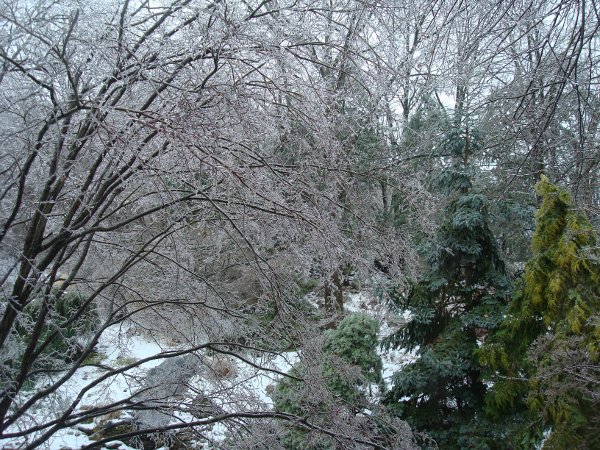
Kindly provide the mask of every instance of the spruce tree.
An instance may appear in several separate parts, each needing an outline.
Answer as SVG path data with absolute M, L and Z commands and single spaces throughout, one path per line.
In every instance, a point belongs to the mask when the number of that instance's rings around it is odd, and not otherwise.
M 453 163 L 440 175 L 439 184 L 447 198 L 436 240 L 430 243 L 426 261 L 429 269 L 413 285 L 407 295 L 396 295 L 397 308 L 410 310 L 412 320 L 384 342 L 385 347 L 403 348 L 416 351 L 417 360 L 394 375 L 392 387 L 385 402 L 415 429 L 426 433 L 435 440 L 440 448 L 486 448 L 482 412 L 486 387 L 483 382 L 479 362 L 475 355 L 481 338 L 500 323 L 510 284 L 488 223 L 488 215 L 485 197 L 474 190 L 472 184 L 474 169 L 469 163 L 469 155 L 478 148 L 479 142 L 477 135 L 454 131 L 445 141 L 442 151 L 453 155 Z
M 577 449 L 600 448 L 600 440 L 597 430 L 600 425 L 600 400 L 597 393 L 600 384 L 600 255 L 594 230 L 585 216 L 574 209 L 571 195 L 548 182 L 548 178 L 543 177 L 535 188 L 542 202 L 536 216 L 536 229 L 532 239 L 532 257 L 526 265 L 524 276 L 516 290 L 506 318 L 497 331 L 480 351 L 480 361 L 490 367 L 493 386 L 486 399 L 489 414 L 508 426 L 506 438 L 512 442 L 514 447 L 528 448 L 540 442 L 545 431 L 544 449 L 572 448 Z

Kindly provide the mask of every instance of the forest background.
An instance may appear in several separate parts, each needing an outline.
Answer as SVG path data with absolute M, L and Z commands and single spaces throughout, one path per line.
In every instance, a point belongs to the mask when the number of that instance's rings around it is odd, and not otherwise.
M 599 253 L 600 163 L 599 11 L 594 0 L 447 1 L 229 0 L 58 1 L 4 0 L 0 4 L 0 284 L 0 440 L 24 448 L 40 448 L 60 431 L 89 425 L 97 446 L 118 440 L 125 445 L 209 445 L 227 448 L 536 448 L 597 448 L 599 364 Z M 415 359 L 384 385 L 378 353 L 382 325 L 363 315 L 343 317 L 349 289 L 371 293 L 371 308 L 384 307 L 399 318 L 382 343 L 385 349 L 411 349 Z M 204 381 L 232 376 L 239 364 L 276 377 L 270 404 L 227 383 L 209 393 Z M 151 336 L 162 344 L 152 355 L 113 362 L 104 361 L 98 347 L 109 337 Z M 127 379 L 127 396 L 117 400 L 86 402 L 86 395 L 118 379 Z M 264 357 L 294 351 L 300 359 L 288 373 L 266 364 Z M 181 383 L 165 383 L 147 364 L 170 362 Z M 218 423 L 227 431 L 217 440 L 205 430 Z M 109 436 L 108 418 L 117 420 Z

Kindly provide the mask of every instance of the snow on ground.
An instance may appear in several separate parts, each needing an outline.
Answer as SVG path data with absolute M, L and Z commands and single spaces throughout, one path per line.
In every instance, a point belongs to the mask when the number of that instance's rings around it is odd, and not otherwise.
M 278 379 L 280 375 L 253 367 L 240 361 L 236 361 L 236 376 L 213 379 L 198 376 L 190 380 L 190 384 L 198 391 L 215 400 L 218 407 L 225 413 L 243 409 L 269 409 L 272 405 L 272 400 L 267 394 L 267 387 Z M 97 347 L 98 353 L 103 356 L 101 364 L 115 368 L 127 366 L 138 360 L 156 355 L 163 351 L 178 350 L 174 347 L 169 347 L 154 339 L 134 333 L 134 328 L 120 325 L 108 328 L 102 336 Z M 128 397 L 139 390 L 141 381 L 148 370 L 161 364 L 165 359 L 156 359 L 144 363 L 137 367 L 122 374 L 111 377 L 86 393 L 77 409 L 82 411 L 91 407 L 111 403 Z M 63 410 L 88 384 L 104 373 L 99 367 L 86 366 L 77 370 L 73 377 L 57 391 L 58 405 L 56 398 L 48 399 L 29 417 L 20 423 L 21 426 L 43 423 L 51 417 L 53 411 Z M 41 447 L 52 450 L 77 449 L 94 443 L 80 429 L 70 428 L 57 433 Z M 288 353 L 247 358 L 255 365 L 285 373 L 298 361 L 297 351 Z M 206 436 L 217 441 L 224 440 L 226 429 L 222 424 L 215 424 L 207 431 Z M 16 449 L 20 447 L 22 440 L 0 440 L 0 449 Z M 197 420 L 189 414 L 177 413 L 179 420 Z M 121 442 L 118 448 L 124 450 L 131 448 Z M 92 429 L 98 426 L 95 422 L 84 426 Z M 37 383 L 42 385 L 49 380 L 41 380 Z M 226 397 L 220 393 L 227 393 Z
M 53 450 L 79 449 L 85 446 L 94 444 L 94 441 L 89 439 L 83 432 L 75 429 L 64 429 L 55 434 L 50 441 L 47 442 L 44 447 Z M 132 447 L 126 445 L 119 441 L 115 441 L 108 444 L 113 448 L 117 448 L 120 450 L 137 450 Z M 1 441 L 2 448 L 7 450 L 11 449 L 10 444 L 4 446 Z M 16 449 L 19 447 L 13 447 Z
M 243 409 L 262 410 L 271 408 L 273 403 L 268 393 L 270 385 L 274 385 L 281 376 L 274 372 L 262 370 L 238 360 L 234 364 L 237 370 L 229 377 L 207 377 L 205 372 L 190 379 L 190 384 L 197 392 L 201 392 L 211 399 L 221 412 L 230 412 Z M 155 339 L 136 333 L 134 327 L 121 325 L 108 328 L 101 338 L 97 348 L 103 364 L 112 367 L 124 367 L 138 360 L 156 355 L 163 351 L 176 350 Z M 145 363 L 134 369 L 110 378 L 87 392 L 77 410 L 114 402 L 128 397 L 139 389 L 141 381 L 148 370 L 161 364 L 165 359 L 157 359 Z M 391 313 L 386 306 L 377 301 L 372 293 L 364 291 L 348 294 L 345 304 L 346 311 L 372 315 L 381 322 L 380 338 L 389 335 L 410 318 L 406 315 L 400 317 Z M 30 424 L 46 421 L 53 410 L 60 410 L 70 403 L 83 388 L 103 373 L 99 367 L 87 366 L 79 369 L 70 380 L 60 388 L 58 397 L 62 400 L 59 405 L 51 404 L 49 400 L 27 419 Z M 43 447 L 52 450 L 77 449 L 93 443 L 86 434 L 77 429 L 65 429 L 55 434 Z M 264 368 L 286 373 L 300 357 L 296 351 L 288 353 L 247 357 L 252 364 Z M 388 387 L 393 373 L 414 359 L 414 355 L 400 349 L 384 352 L 379 349 L 383 364 L 383 375 Z M 217 442 L 224 440 L 227 430 L 225 424 L 216 424 L 207 428 L 206 437 Z M 15 449 L 19 447 L 19 441 L 0 440 L 0 449 Z M 189 413 L 177 413 L 179 420 L 195 420 Z M 131 449 L 123 443 L 113 442 L 123 450 Z M 93 428 L 98 424 L 92 423 L 84 426 Z
M 162 348 L 158 343 L 142 337 L 134 335 L 131 327 L 119 326 L 114 326 L 107 329 L 101 337 L 97 349 L 99 353 L 105 355 L 102 364 L 115 368 L 128 365 L 140 359 L 161 353 Z M 56 394 L 39 402 L 37 409 L 11 429 L 15 431 L 22 427 L 46 422 L 52 418 L 54 412 L 64 410 L 89 383 L 103 374 L 103 370 L 92 366 L 85 366 L 78 369 L 74 375 L 57 390 Z M 84 396 L 77 410 L 83 411 L 90 407 L 114 402 L 129 397 L 137 388 L 137 379 L 148 369 L 159 364 L 162 360 L 155 360 L 146 363 L 126 373 L 111 377 L 88 391 Z M 65 429 L 58 432 L 45 444 L 43 448 L 53 449 L 76 449 L 93 443 L 84 432 L 75 429 Z M 6 449 L 19 448 L 21 440 L 0 440 L 0 448 Z M 40 379 L 37 383 L 40 387 L 49 382 L 49 379 Z M 125 449 L 130 448 L 122 444 L 120 448 Z M 95 424 L 88 425 L 93 428 Z

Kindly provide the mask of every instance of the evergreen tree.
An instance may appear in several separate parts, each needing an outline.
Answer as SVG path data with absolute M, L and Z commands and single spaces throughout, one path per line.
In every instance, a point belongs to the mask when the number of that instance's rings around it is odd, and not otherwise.
M 488 448 L 483 437 L 482 412 L 486 388 L 481 377 L 480 365 L 475 355 L 479 339 L 500 322 L 507 292 L 510 287 L 494 238 L 488 226 L 488 216 L 485 197 L 473 190 L 471 179 L 475 170 L 468 163 L 469 155 L 478 148 L 479 142 L 477 135 L 455 131 L 449 135 L 444 144 L 444 153 L 453 155 L 454 162 L 440 176 L 440 186 L 448 198 L 443 213 L 443 221 L 435 241 L 430 243 L 427 256 L 428 271 L 416 282 L 405 296 L 397 295 L 396 300 L 398 308 L 411 310 L 412 320 L 384 342 L 384 346 L 416 350 L 417 360 L 394 375 L 393 386 L 385 401 L 414 428 L 423 431 L 436 440 L 440 448 Z
M 496 333 L 480 351 L 480 360 L 492 369 L 494 385 L 487 398 L 488 413 L 511 426 L 506 433 L 516 447 L 528 448 L 541 440 L 542 431 L 552 431 L 544 443 L 544 449 L 580 448 L 600 448 L 600 440 L 597 431 L 600 421 L 598 390 L 600 383 L 600 262 L 600 252 L 597 246 L 595 233 L 587 218 L 575 210 L 570 195 L 549 183 L 545 176 L 535 187 L 542 202 L 536 216 L 536 229 L 532 241 L 532 257 L 526 265 L 524 277 L 516 291 L 507 316 Z
M 355 314 L 346 317 L 341 321 L 337 329 L 328 334 L 322 349 L 321 361 L 314 355 L 294 365 L 289 374 L 295 378 L 284 378 L 276 386 L 273 395 L 275 410 L 307 417 L 315 424 L 330 427 L 341 417 L 347 416 L 348 423 L 361 409 L 371 406 L 366 402 L 365 392 L 370 383 L 382 383 L 382 362 L 376 351 L 377 347 L 379 326 L 378 321 L 364 314 Z M 309 434 L 303 428 L 291 427 L 283 440 L 286 449 L 322 449 L 337 448 L 334 440 L 328 436 Z M 308 385 L 301 379 L 312 379 L 312 384 Z M 319 381 L 323 381 L 323 386 L 319 386 Z M 320 375 L 313 372 L 319 371 Z
M 376 319 L 364 314 L 354 314 L 343 319 L 335 330 L 330 335 L 324 347 L 324 351 L 340 358 L 352 365 L 359 367 L 365 382 L 382 384 L 382 362 L 380 357 L 376 352 L 378 341 L 379 324 Z M 357 395 L 357 386 L 349 386 L 344 376 L 338 373 L 334 367 L 325 367 L 325 376 L 332 391 L 349 401 Z

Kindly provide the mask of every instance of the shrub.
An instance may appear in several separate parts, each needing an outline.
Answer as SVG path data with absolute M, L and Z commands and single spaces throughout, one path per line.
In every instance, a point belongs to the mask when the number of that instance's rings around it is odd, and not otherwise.
M 377 320 L 365 314 L 353 314 L 343 319 L 340 323 L 336 330 L 331 333 L 327 342 L 324 347 L 325 351 L 334 355 L 338 356 L 348 363 L 360 367 L 362 373 L 369 382 L 382 383 L 382 364 L 381 359 L 376 352 L 378 341 L 379 324 Z
M 86 304 L 87 298 L 78 293 L 72 292 L 66 292 L 59 296 L 57 292 L 53 292 L 45 299 L 50 305 L 49 311 L 44 320 L 44 327 L 37 341 L 36 351 L 43 346 L 42 354 L 46 357 L 37 359 L 42 367 L 48 369 L 66 361 L 71 361 L 79 357 L 88 337 L 97 329 L 99 320 L 93 304 Z M 19 338 L 23 340 L 26 346 L 30 344 L 31 338 L 31 328 L 39 318 L 43 304 L 43 299 L 36 299 L 25 308 L 21 324 L 18 330 Z
M 302 416 L 310 417 L 312 422 L 333 427 L 336 420 L 357 421 L 356 413 L 364 408 L 367 399 L 360 388 L 367 386 L 374 382 L 382 384 L 382 365 L 380 357 L 376 352 L 379 326 L 376 320 L 366 315 L 358 314 L 345 317 L 336 329 L 326 336 L 321 352 L 317 351 L 314 357 L 307 357 L 305 361 L 296 364 L 289 373 L 293 378 L 284 378 L 276 386 L 272 395 L 276 410 Z M 303 448 L 336 448 L 328 437 L 310 435 L 298 428 L 289 430 L 284 441 L 285 447 L 290 449 Z

